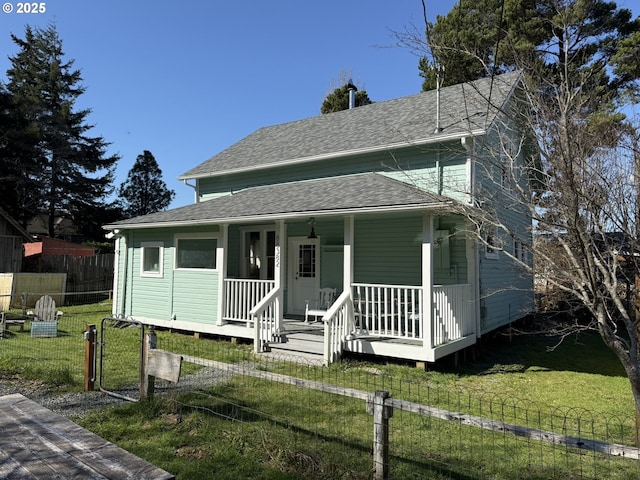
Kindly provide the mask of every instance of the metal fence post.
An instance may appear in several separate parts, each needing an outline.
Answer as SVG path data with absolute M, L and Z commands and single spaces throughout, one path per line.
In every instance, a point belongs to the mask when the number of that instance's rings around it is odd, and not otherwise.
M 150 375 L 147 372 L 148 358 L 149 351 L 157 347 L 157 337 L 155 331 L 151 330 L 144 336 L 143 349 L 141 357 L 141 364 L 140 368 L 141 372 L 140 393 L 140 400 L 147 399 L 151 400 L 153 398 L 154 392 L 155 377 Z
M 85 341 L 85 362 L 84 385 L 84 391 L 90 391 L 94 390 L 96 375 L 96 344 L 97 332 L 95 324 L 88 324 L 84 335 Z
M 373 449 L 373 476 L 374 480 L 387 480 L 389 477 L 389 420 L 393 415 L 393 407 L 384 405 L 386 400 L 389 396 L 389 392 L 378 390 L 373 395 L 369 395 L 367 402 L 367 412 L 373 415 L 374 432 Z

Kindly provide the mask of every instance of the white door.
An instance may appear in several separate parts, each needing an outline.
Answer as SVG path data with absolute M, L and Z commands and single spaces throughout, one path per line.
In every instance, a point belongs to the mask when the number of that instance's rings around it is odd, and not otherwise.
M 303 314 L 305 310 L 305 306 L 306 300 L 311 300 L 317 298 L 319 287 L 319 239 L 309 239 L 305 237 L 290 237 L 288 244 L 289 253 L 288 270 L 288 312 L 294 314 Z

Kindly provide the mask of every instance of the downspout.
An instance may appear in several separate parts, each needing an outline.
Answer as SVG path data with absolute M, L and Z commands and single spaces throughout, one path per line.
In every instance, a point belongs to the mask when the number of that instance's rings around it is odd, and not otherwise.
M 199 203 L 199 195 L 197 183 L 195 185 L 187 183 L 187 179 L 184 179 L 183 181 L 184 185 L 188 186 L 194 189 L 194 203 Z

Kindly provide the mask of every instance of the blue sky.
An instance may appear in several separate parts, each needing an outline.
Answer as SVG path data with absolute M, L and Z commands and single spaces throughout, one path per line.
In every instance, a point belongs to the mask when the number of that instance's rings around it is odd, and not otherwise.
M 79 98 L 77 107 L 93 109 L 88 121 L 95 126 L 91 133 L 111 143 L 109 152 L 121 155 L 116 172 L 116 187 L 124 181 L 138 154 L 150 149 L 161 167 L 166 184 L 177 192 L 172 207 L 193 203 L 193 190 L 177 180 L 178 176 L 259 128 L 318 115 L 322 101 L 337 84 L 343 72 L 351 73 L 356 84 L 364 88 L 372 100 L 381 101 L 420 92 L 421 82 L 417 68 L 418 58 L 406 49 L 394 47 L 393 31 L 403 31 L 415 24 L 422 29 L 422 7 L 421 0 L 329 0 L 309 2 L 298 0 L 247 1 L 193 0 L 189 2 L 138 0 L 52 0 L 44 2 L 46 13 L 17 14 L 18 2 L 2 0 L 4 11 L 8 2 L 14 11 L 0 14 L 0 79 L 4 80 L 10 64 L 7 57 L 18 51 L 9 34 L 23 38 L 25 25 L 42 26 L 55 22 L 67 59 L 75 59 L 75 67 L 81 70 L 86 93 Z M 447 14 L 455 0 L 426 0 L 427 16 L 433 21 L 437 14 Z M 637 16 L 637 0 L 621 0 L 617 5 L 632 8 Z

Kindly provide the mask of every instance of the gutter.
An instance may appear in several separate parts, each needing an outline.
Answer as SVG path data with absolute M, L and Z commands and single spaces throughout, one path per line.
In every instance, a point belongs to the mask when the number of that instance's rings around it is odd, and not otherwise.
M 102 227 L 106 230 L 113 230 L 180 227 L 187 226 L 202 226 L 217 225 L 225 223 L 234 224 L 261 221 L 287 220 L 311 217 L 326 217 L 373 213 L 393 213 L 401 211 L 418 211 L 428 209 L 432 209 L 445 208 L 453 205 L 456 201 L 452 201 L 433 203 L 426 203 L 411 205 L 402 205 L 391 207 L 367 207 L 352 208 L 337 210 L 324 210 L 286 213 L 276 213 L 257 216 L 235 217 L 212 219 L 190 220 L 167 222 L 162 222 L 130 224 L 106 225 Z

